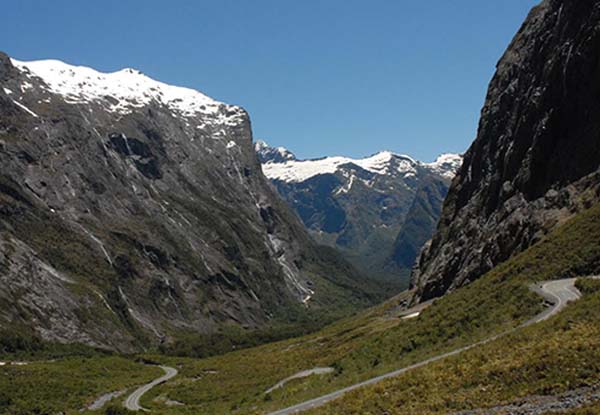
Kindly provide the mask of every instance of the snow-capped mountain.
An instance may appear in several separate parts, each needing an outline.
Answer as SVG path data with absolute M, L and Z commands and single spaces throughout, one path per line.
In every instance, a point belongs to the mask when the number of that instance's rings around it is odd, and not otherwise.
M 266 142 L 261 140 L 257 140 L 254 147 L 257 154 L 261 163 L 265 163 L 269 162 L 280 163 L 287 161 L 296 160 L 295 155 L 288 150 L 283 147 L 279 147 L 275 148 L 269 146 Z
M 103 73 L 87 67 L 70 65 L 58 60 L 46 60 L 23 62 L 12 59 L 12 65 L 23 73 L 43 79 L 47 91 L 59 95 L 68 103 L 73 104 L 98 103 L 104 110 L 125 115 L 129 114 L 152 103 L 158 103 L 165 106 L 175 115 L 191 118 L 200 116 L 208 118 L 213 123 L 236 125 L 246 116 L 240 107 L 225 104 L 215 100 L 193 89 L 169 85 L 148 77 L 138 70 L 127 68 L 111 73 Z M 31 84 L 26 82 L 20 86 L 21 92 L 31 88 Z M 47 97 L 50 104 L 53 97 Z
M 450 179 L 452 179 L 456 174 L 463 161 L 463 157 L 461 155 L 452 153 L 441 154 L 434 162 L 423 164 L 433 172 Z
M 317 241 L 342 249 L 347 257 L 369 274 L 390 279 L 408 276 L 408 271 L 422 244 L 429 239 L 434 229 L 445 193 L 463 158 L 458 154 L 443 154 L 431 163 L 420 162 L 408 156 L 385 151 L 360 159 L 339 156 L 299 161 L 288 149 L 269 147 L 264 141 L 255 143 L 255 149 L 262 164 L 263 172 L 274 184 L 282 196 L 294 209 Z M 423 209 L 427 210 L 426 219 L 421 218 L 416 226 L 410 226 L 410 234 L 400 233 L 404 223 L 424 214 Z M 404 242 L 394 243 L 399 236 Z M 428 198 L 419 202 L 418 198 Z
M 257 328 L 285 321 L 289 308 L 304 314 L 321 309 L 332 315 L 375 300 L 374 285 L 365 284 L 355 270 L 337 257 L 335 252 L 318 249 L 304 228 L 267 182 L 254 152 L 249 117 L 241 107 L 221 103 L 197 91 L 160 83 L 131 68 L 107 74 L 53 60 L 21 63 L 0 52 L 0 305 L 0 325 L 25 326 L 48 340 L 71 341 L 129 351 L 185 331 L 208 334 L 227 324 Z
M 341 156 L 325 157 L 317 159 L 298 160 L 292 152 L 283 147 L 272 148 L 266 142 L 261 140 L 255 143 L 255 149 L 263 166 L 263 171 L 268 178 L 287 182 L 301 182 L 321 174 L 333 174 L 350 166 L 355 166 L 366 171 L 379 175 L 383 175 L 407 178 L 414 176 L 418 169 L 424 169 L 434 173 L 451 179 L 455 174 L 462 161 L 462 156 L 457 154 L 442 154 L 434 162 L 428 163 L 419 162 L 408 156 L 387 151 L 382 151 L 368 157 L 360 159 L 355 159 Z

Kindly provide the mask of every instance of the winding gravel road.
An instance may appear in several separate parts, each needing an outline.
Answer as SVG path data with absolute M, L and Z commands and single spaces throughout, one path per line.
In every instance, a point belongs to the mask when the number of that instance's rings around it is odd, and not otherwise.
M 128 396 L 124 403 L 125 408 L 134 411 L 145 410 L 140 404 L 140 398 L 147 392 L 154 387 L 158 385 L 167 381 L 177 375 L 178 371 L 174 368 L 166 366 L 159 366 L 166 374 L 147 384 L 142 386 L 135 390 L 132 394 Z
M 290 407 L 267 414 L 268 415 L 287 415 L 299 413 L 313 408 L 321 406 L 333 400 L 338 398 L 346 393 L 365 386 L 374 384 L 386 379 L 400 375 L 414 369 L 424 366 L 428 364 L 460 353 L 473 348 L 490 342 L 513 332 L 519 329 L 545 320 L 558 313 L 566 306 L 568 302 L 576 300 L 580 298 L 581 294 L 574 285 L 576 278 L 544 282 L 530 288 L 544 297 L 551 305 L 551 306 L 538 315 L 515 328 L 493 336 L 480 342 L 439 355 L 430 358 L 415 364 L 378 376 L 319 397 L 304 402 Z
M 318 367 L 312 369 L 306 370 L 299 372 L 280 381 L 269 389 L 265 391 L 265 394 L 268 394 L 279 388 L 283 387 L 285 384 L 293 380 L 308 377 L 314 375 L 319 375 L 328 374 L 334 371 L 334 368 L 328 367 Z

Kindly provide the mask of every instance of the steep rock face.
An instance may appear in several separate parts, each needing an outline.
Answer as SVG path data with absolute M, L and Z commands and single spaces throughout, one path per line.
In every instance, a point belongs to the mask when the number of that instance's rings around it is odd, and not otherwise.
M 497 66 L 497 71 L 490 84 L 479 126 L 478 136 L 467 153 L 447 197 L 438 229 L 430 245 L 423 251 L 413 274 L 412 283 L 418 290 L 418 298 L 424 299 L 441 295 L 478 277 L 496 265 L 540 239 L 545 233 L 570 214 L 598 200 L 598 169 L 600 162 L 600 22 L 600 1 L 576 1 L 546 0 L 533 9 Z
M 213 332 L 226 323 L 255 329 L 273 321 L 285 321 L 288 310 L 335 310 L 366 304 L 371 300 L 358 285 L 358 275 L 333 255 L 316 248 L 295 216 L 289 213 L 264 177 L 253 149 L 249 117 L 241 108 L 220 103 L 193 90 L 162 84 L 132 69 L 106 74 L 56 61 L 17 62 L 0 53 L 0 291 L 0 325 L 26 325 L 51 340 L 74 341 L 121 350 L 133 350 L 141 344 L 162 341 L 178 331 Z
M 405 269 L 411 269 L 421 249 L 434 233 L 441 214 L 442 204 L 447 194 L 449 184 L 449 180 L 443 177 L 433 175 L 429 175 L 422 179 L 417 190 L 410 209 L 407 213 L 398 235 L 394 243 L 391 259 L 396 266 Z
M 363 159 L 353 159 L 345 157 L 328 157 L 312 160 L 297 160 L 294 154 L 282 147 L 273 148 L 260 141 L 255 147 L 266 176 L 271 179 L 278 191 L 295 211 L 317 241 L 337 248 L 366 275 L 376 278 L 406 283 L 415 258 L 423 243 L 431 237 L 438 218 L 442 202 L 451 179 L 461 162 L 461 156 L 448 154 L 440 156 L 434 163 L 422 163 L 409 157 L 385 151 Z M 428 205 L 429 213 L 422 212 L 423 202 Z M 406 220 L 410 224 L 399 238 Z M 423 214 L 428 215 L 432 223 L 422 219 Z M 428 193 L 427 189 L 432 190 L 437 186 L 442 188 Z

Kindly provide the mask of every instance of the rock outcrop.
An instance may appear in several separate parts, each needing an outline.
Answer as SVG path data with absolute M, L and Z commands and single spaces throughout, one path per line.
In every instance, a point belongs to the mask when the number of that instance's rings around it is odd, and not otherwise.
M 600 1 L 545 0 L 531 11 L 524 24 L 497 65 L 497 71 L 491 82 L 481 116 L 477 138 L 465 155 L 464 162 L 453 182 L 448 194 L 437 231 L 428 247 L 422 252 L 412 276 L 412 284 L 417 290 L 417 297 L 422 300 L 438 296 L 477 278 L 492 268 L 544 237 L 547 232 L 573 213 L 598 201 L 600 148 Z

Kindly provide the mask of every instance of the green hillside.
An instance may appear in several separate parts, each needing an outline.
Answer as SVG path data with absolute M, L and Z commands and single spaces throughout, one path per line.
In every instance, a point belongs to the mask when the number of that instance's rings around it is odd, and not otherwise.
M 401 305 L 408 298 L 405 293 L 379 306 L 333 324 L 313 334 L 203 359 L 149 355 L 145 357 L 179 368 L 179 376 L 144 395 L 141 404 L 158 414 L 261 414 L 312 398 L 371 377 L 477 341 L 520 324 L 543 309 L 542 299 L 528 289 L 529 284 L 536 281 L 593 274 L 600 268 L 600 204 L 572 218 L 530 249 L 499 266 L 477 281 L 436 301 L 417 318 L 406 320 L 401 318 Z M 438 414 L 502 402 L 533 393 L 553 393 L 600 381 L 600 325 L 600 304 L 599 281 L 579 281 L 584 297 L 554 318 L 483 346 L 367 388 L 361 389 L 315 412 L 331 414 L 429 413 Z M 123 371 L 106 368 L 102 383 L 80 382 L 77 401 L 65 400 L 57 394 L 40 394 L 44 390 L 53 390 L 62 382 L 69 383 L 79 369 L 70 363 L 74 357 L 29 365 L 57 372 L 51 379 L 37 378 L 38 388 L 20 388 L 28 382 L 26 373 L 14 374 L 14 368 L 0 367 L 0 380 L 10 376 L 12 388 L 19 388 L 22 398 L 0 407 L 0 413 L 18 413 L 19 408 L 32 408 L 23 402 L 39 402 L 43 398 L 45 407 L 69 409 L 66 413 L 77 413 L 82 402 L 94 401 L 102 389 L 108 392 L 136 383 L 142 383 L 141 377 L 150 375 L 132 362 L 130 371 L 139 378 L 124 379 Z M 333 367 L 333 373 L 293 381 L 269 394 L 264 392 L 279 381 L 300 371 L 315 367 Z M 94 365 L 106 357 L 88 357 L 87 364 Z M 178 402 L 173 407 L 165 402 Z
M 154 403 L 154 398 L 162 396 L 185 403 L 182 407 L 170 409 L 169 413 L 184 413 L 192 408 L 205 413 L 260 413 L 306 400 L 371 377 L 476 341 L 515 326 L 542 310 L 542 300 L 528 289 L 529 284 L 536 281 L 590 274 L 598 270 L 600 263 L 600 206 L 596 206 L 568 221 L 536 245 L 490 272 L 478 281 L 438 300 L 417 319 L 407 320 L 398 319 L 394 304 L 401 301 L 401 297 L 352 318 L 340 322 L 312 335 L 203 360 L 167 359 L 169 363 L 181 366 L 181 375 L 178 380 L 157 388 L 146 397 L 146 405 L 160 410 L 160 404 Z M 325 366 L 336 368 L 334 374 L 297 380 L 268 395 L 263 392 L 282 379 L 302 370 Z M 577 314 L 582 307 L 595 307 L 599 304 L 593 294 L 583 302 L 568 312 Z M 547 330 L 548 325 L 556 324 L 557 319 L 529 329 L 525 333 Z M 588 332 L 586 326 L 581 326 L 582 334 L 594 335 L 594 331 Z M 583 355 L 584 361 L 591 356 Z
M 598 385 L 600 379 L 600 281 L 581 283 L 580 288 L 586 294 L 583 298 L 549 321 L 521 330 L 494 342 L 397 377 L 349 394 L 329 405 L 307 413 L 309 414 L 415 414 L 430 415 L 500 405 L 531 395 L 551 395 L 582 387 Z

